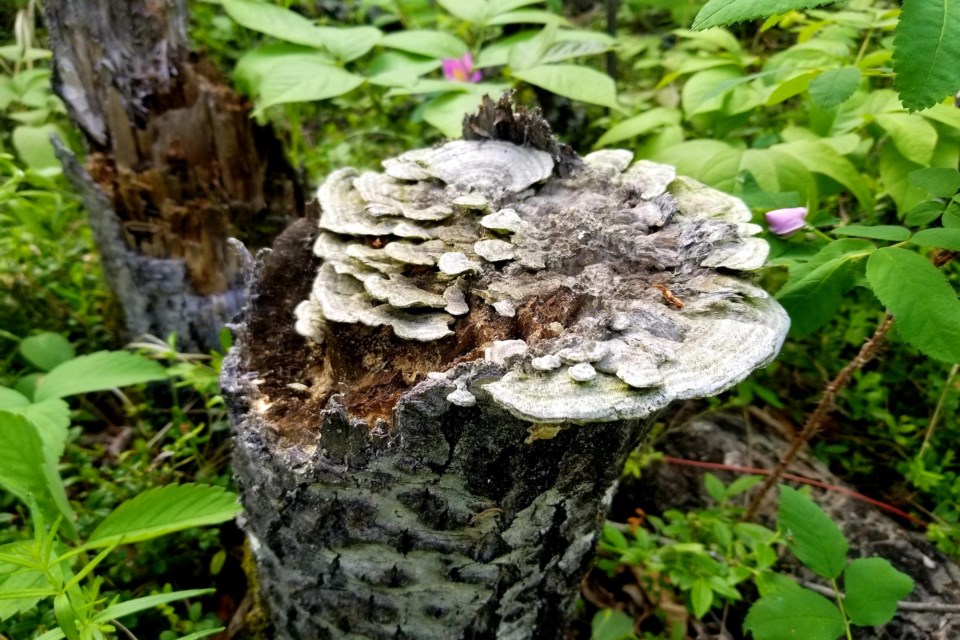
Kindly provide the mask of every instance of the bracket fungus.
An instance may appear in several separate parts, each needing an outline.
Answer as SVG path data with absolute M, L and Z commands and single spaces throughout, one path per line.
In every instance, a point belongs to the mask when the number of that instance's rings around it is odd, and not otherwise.
M 485 104 L 464 122 L 464 139 L 383 161 L 383 172 L 334 171 L 319 188 L 320 221 L 292 226 L 260 262 L 253 286 L 256 295 L 222 374 L 235 427 L 235 463 L 264 591 L 280 638 L 491 638 L 518 640 L 561 637 L 622 463 L 647 433 L 655 413 L 674 400 L 711 395 L 731 386 L 774 357 L 788 329 L 788 317 L 774 300 L 745 277 L 764 262 L 767 250 L 743 202 L 625 151 L 600 151 L 581 158 L 554 138 L 539 113 L 513 109 L 507 98 Z

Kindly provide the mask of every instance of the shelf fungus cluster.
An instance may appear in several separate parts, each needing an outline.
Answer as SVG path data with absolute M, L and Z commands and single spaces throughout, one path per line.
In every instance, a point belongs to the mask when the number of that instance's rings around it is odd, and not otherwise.
M 411 151 L 383 162 L 383 172 L 336 171 L 319 187 L 320 233 L 313 251 L 323 260 L 309 298 L 296 307 L 297 331 L 321 343 L 338 322 L 390 327 L 399 339 L 426 342 L 455 338 L 458 322 L 479 305 L 487 305 L 495 316 L 512 318 L 531 301 L 555 291 L 569 291 L 577 306 L 564 322 L 484 345 L 483 358 L 496 367 L 457 368 L 431 374 L 423 384 L 449 386 L 448 402 L 471 407 L 482 393 L 517 417 L 534 423 L 593 422 L 644 417 L 677 399 L 711 395 L 735 383 L 777 354 L 789 322 L 779 305 L 740 274 L 762 267 L 768 250 L 742 201 L 677 174 L 672 167 L 635 159 L 629 150 L 604 150 L 587 155 L 574 171 L 557 171 L 556 154 L 504 140 L 457 140 L 435 148 Z

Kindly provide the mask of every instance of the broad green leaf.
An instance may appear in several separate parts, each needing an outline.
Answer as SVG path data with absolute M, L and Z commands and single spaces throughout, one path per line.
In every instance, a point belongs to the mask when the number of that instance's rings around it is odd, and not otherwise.
M 77 356 L 75 350 L 68 340 L 60 334 L 48 332 L 26 337 L 19 345 L 20 354 L 41 371 L 49 371 L 58 365 Z
M 275 68 L 286 65 L 299 66 L 304 59 L 307 63 L 334 64 L 334 60 L 326 52 L 313 48 L 286 43 L 274 43 L 255 48 L 247 52 L 238 60 L 233 72 L 234 79 L 240 91 L 249 95 L 259 95 L 262 80 L 269 76 Z
M 541 62 L 550 63 L 602 53 L 611 50 L 617 42 L 605 33 L 592 31 L 569 29 L 559 29 L 553 43 L 542 56 Z M 507 65 L 510 53 L 514 47 L 538 37 L 543 31 L 528 30 L 498 39 L 481 50 L 475 61 L 477 68 Z
M 750 609 L 744 621 L 744 629 L 752 633 L 754 640 L 835 640 L 845 632 L 844 618 L 835 605 L 822 596 L 809 590 L 794 586 L 787 586 L 776 590 L 757 601 Z
M 702 618 L 709 611 L 714 599 L 714 594 L 710 584 L 705 578 L 700 578 L 694 581 L 690 594 L 691 602 L 694 614 L 697 618 Z
M 960 251 L 960 229 L 954 228 L 934 228 L 919 231 L 911 238 L 911 242 L 919 246 L 935 247 L 955 251 Z
M 56 367 L 42 378 L 37 385 L 34 396 L 34 401 L 38 402 L 51 398 L 61 398 L 73 395 L 127 386 L 164 379 L 169 375 L 160 364 L 138 355 L 123 351 L 102 351 L 93 354 L 77 357 Z
M 776 14 L 782 14 L 792 11 L 798 11 L 835 2 L 837 0 L 708 0 L 696 17 L 691 28 L 695 30 L 707 29 L 711 27 L 728 25 L 759 18 L 764 18 Z
M 705 488 L 709 496 L 717 503 L 722 503 L 726 497 L 724 484 L 713 473 L 706 473 L 704 477 L 704 482 Z
M 310 20 L 295 12 L 272 3 L 253 0 L 220 0 L 224 9 L 233 20 L 245 28 L 274 37 L 287 42 L 313 47 L 324 47 L 322 35 Z
M 810 499 L 786 485 L 781 485 L 780 500 L 778 512 L 778 528 L 782 531 L 790 549 L 805 566 L 821 577 L 833 579 L 840 575 L 846 565 L 848 545 L 845 537 L 836 524 Z
M 960 303 L 955 292 L 944 275 L 925 258 L 912 251 L 896 248 L 886 248 L 877 251 L 870 256 L 867 265 L 867 278 L 875 294 L 894 316 L 901 335 L 904 339 L 925 354 L 950 363 L 960 363 Z
M 485 21 L 486 26 L 499 26 L 517 24 L 554 24 L 566 26 L 570 25 L 569 21 L 561 15 L 547 11 L 531 9 L 508 12 L 493 17 Z
M 447 58 L 459 58 L 468 52 L 467 45 L 460 39 L 448 33 L 430 30 L 405 30 L 385 35 L 380 42 L 380 46 L 403 51 L 413 54 L 442 59 Z
M 928 121 L 916 114 L 898 113 L 876 115 L 875 120 L 890 136 L 900 153 L 908 160 L 923 166 L 929 165 L 938 139 L 937 131 Z
M 12 413 L 23 416 L 35 426 L 40 436 L 44 446 L 47 461 L 54 467 L 58 464 L 64 450 L 70 422 L 70 413 L 68 405 L 61 399 L 51 398 L 40 402 L 6 409 Z
M 938 201 L 926 201 L 919 204 L 907 212 L 904 218 L 905 225 L 914 226 L 924 226 L 935 220 L 941 216 L 946 208 L 946 204 Z
M 958 202 L 957 198 L 954 198 L 946 208 L 943 214 L 942 221 L 943 226 L 947 228 L 960 228 L 960 202 Z
M 486 0 L 490 7 L 490 15 L 497 15 L 518 9 L 529 5 L 538 4 L 544 0 Z
M 533 39 L 518 43 L 511 48 L 508 55 L 507 64 L 513 73 L 534 68 L 541 64 L 546 53 L 552 45 L 556 43 L 559 27 L 554 24 L 545 26 Z
M 693 177 L 702 180 L 702 174 L 711 163 L 712 159 L 716 157 L 721 153 L 733 148 L 726 143 L 718 140 L 708 139 L 687 140 L 679 144 L 666 147 L 651 157 L 655 161 L 675 166 L 679 174 Z
M 912 110 L 925 109 L 953 94 L 960 88 L 960 67 L 954 63 L 960 56 L 960 3 L 956 0 L 904 0 L 894 40 L 894 84 L 905 106 Z
M 473 113 L 481 102 L 482 96 L 472 92 L 456 92 L 443 94 L 433 99 L 424 106 L 422 113 L 424 120 L 441 131 L 447 138 L 454 139 L 461 137 L 464 116 L 469 113 Z
M 32 496 L 46 519 L 51 522 L 61 515 L 64 517 L 64 525 L 69 532 L 73 532 L 73 513 L 67 501 L 63 485 L 56 467 L 56 461 L 48 458 L 47 449 L 35 425 L 23 416 L 6 411 L 0 411 L 0 486 L 28 504 Z
M 153 538 L 184 529 L 221 523 L 231 519 L 242 510 L 235 495 L 219 487 L 193 484 L 171 485 L 150 489 L 123 503 L 108 515 L 96 528 L 84 545 L 89 548 L 102 547 L 120 543 L 132 543 Z
M 860 237 L 899 242 L 908 239 L 912 233 L 906 228 L 901 226 L 889 225 L 853 225 L 840 226 L 832 230 L 835 235 Z
M 949 198 L 955 195 L 960 188 L 960 172 L 952 168 L 933 167 L 914 171 L 909 174 L 909 181 L 912 185 L 922 189 L 932 196 Z
M 862 626 L 873 626 L 882 625 L 890 621 L 895 614 L 898 602 L 913 590 L 914 582 L 910 577 L 894 568 L 885 558 L 859 558 L 848 565 L 844 572 L 845 609 L 852 623 Z
M 419 77 L 437 69 L 442 65 L 442 60 L 413 55 L 398 51 L 389 50 L 381 53 L 371 60 L 367 67 L 368 81 L 374 84 L 391 87 L 408 87 L 414 85 L 418 81 Z
M 809 171 L 823 175 L 848 188 L 866 210 L 873 210 L 873 193 L 855 166 L 848 160 L 825 143 L 815 140 L 800 140 L 792 142 L 775 145 L 772 149 L 784 152 L 800 161 Z
M 0 386 L 0 410 L 8 410 L 29 405 L 30 401 L 28 397 L 13 389 L 6 387 Z
M 843 103 L 853 96 L 859 85 L 861 77 L 860 69 L 856 67 L 843 67 L 825 71 L 814 78 L 809 85 L 809 93 L 814 103 L 821 109 L 828 109 Z
M 680 123 L 680 114 L 678 110 L 659 107 L 655 107 L 619 123 L 608 130 L 596 143 L 594 147 L 601 147 L 642 135 L 661 127 Z
M 791 318 L 791 333 L 797 337 L 810 334 L 832 318 L 841 304 L 844 294 L 854 286 L 864 267 L 863 258 L 876 248 L 870 241 L 850 238 L 834 241 L 825 247 L 806 263 L 791 268 L 789 280 L 777 294 L 777 299 L 788 312 Z
M 626 640 L 633 637 L 634 622 L 632 618 L 621 611 L 610 609 L 604 609 L 597 612 L 592 619 L 591 628 L 591 640 Z
M 20 159 L 32 169 L 43 171 L 59 171 L 60 163 L 55 154 L 50 138 L 54 134 L 62 138 L 63 134 L 57 126 L 53 124 L 30 125 L 26 124 L 14 128 L 11 135 L 12 144 Z
M 338 27 L 324 26 L 315 28 L 325 49 L 338 60 L 342 62 L 349 62 L 361 57 L 370 51 L 384 36 L 378 28 L 368 26 Z
M 561 96 L 584 102 L 608 107 L 617 110 L 621 109 L 617 102 L 616 87 L 614 81 L 607 75 L 593 69 L 574 65 L 557 64 L 555 65 L 542 65 L 520 71 L 514 71 L 513 75 L 519 79 Z
M 294 63 L 279 65 L 263 78 L 260 84 L 256 113 L 261 113 L 265 109 L 279 104 L 316 101 L 328 99 L 349 93 L 364 83 L 366 78 L 322 62 L 301 58 Z
M 733 90 L 733 86 L 728 84 L 732 81 L 736 81 L 744 76 L 740 69 L 731 65 L 708 69 L 693 74 L 684 85 L 681 94 L 681 105 L 684 113 L 688 118 L 698 114 L 722 110 L 727 91 L 718 91 L 718 87 L 729 86 L 729 90 Z
M 911 184 L 908 176 L 924 167 L 912 162 L 903 157 L 894 145 L 888 142 L 881 147 L 879 162 L 880 176 L 883 187 L 893 200 L 896 205 L 899 216 L 903 217 L 909 210 L 928 199 L 928 195 L 921 189 Z
M 478 25 L 483 24 L 487 17 L 488 5 L 484 0 L 437 0 L 437 3 L 450 14 L 467 22 Z
M 818 71 L 805 71 L 773 86 L 765 100 L 765 106 L 772 106 L 802 93 L 808 89 L 813 79 L 818 75 Z

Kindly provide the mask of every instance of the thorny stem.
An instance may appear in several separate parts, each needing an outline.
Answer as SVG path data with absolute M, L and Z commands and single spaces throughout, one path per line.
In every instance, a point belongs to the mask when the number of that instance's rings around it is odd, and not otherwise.
M 770 490 L 777 482 L 802 449 L 820 429 L 824 420 L 833 408 L 837 396 L 849 383 L 853 373 L 866 364 L 876 353 L 884 338 L 892 326 L 895 318 L 888 312 L 884 319 L 871 337 L 864 343 L 859 352 L 826 387 L 814 412 L 810 415 L 801 431 L 795 438 L 775 469 L 767 478 L 754 495 L 742 520 L 747 521 L 753 520 L 762 502 Z

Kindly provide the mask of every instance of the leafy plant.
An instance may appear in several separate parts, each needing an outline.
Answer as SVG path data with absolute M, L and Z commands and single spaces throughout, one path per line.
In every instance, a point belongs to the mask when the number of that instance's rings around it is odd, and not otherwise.
M 810 570 L 829 581 L 835 595 L 833 603 L 817 593 L 795 584 L 774 589 L 766 593 L 752 605 L 743 626 L 758 640 L 770 640 L 787 637 L 803 637 L 812 640 L 834 640 L 841 636 L 852 638 L 850 625 L 867 626 L 882 625 L 892 619 L 899 601 L 913 590 L 914 584 L 910 577 L 893 568 L 887 560 L 880 558 L 862 558 L 847 562 L 848 543 L 837 525 L 808 498 L 788 487 L 781 486 L 778 527 L 792 553 Z M 842 594 L 838 582 L 842 574 L 846 594 Z

